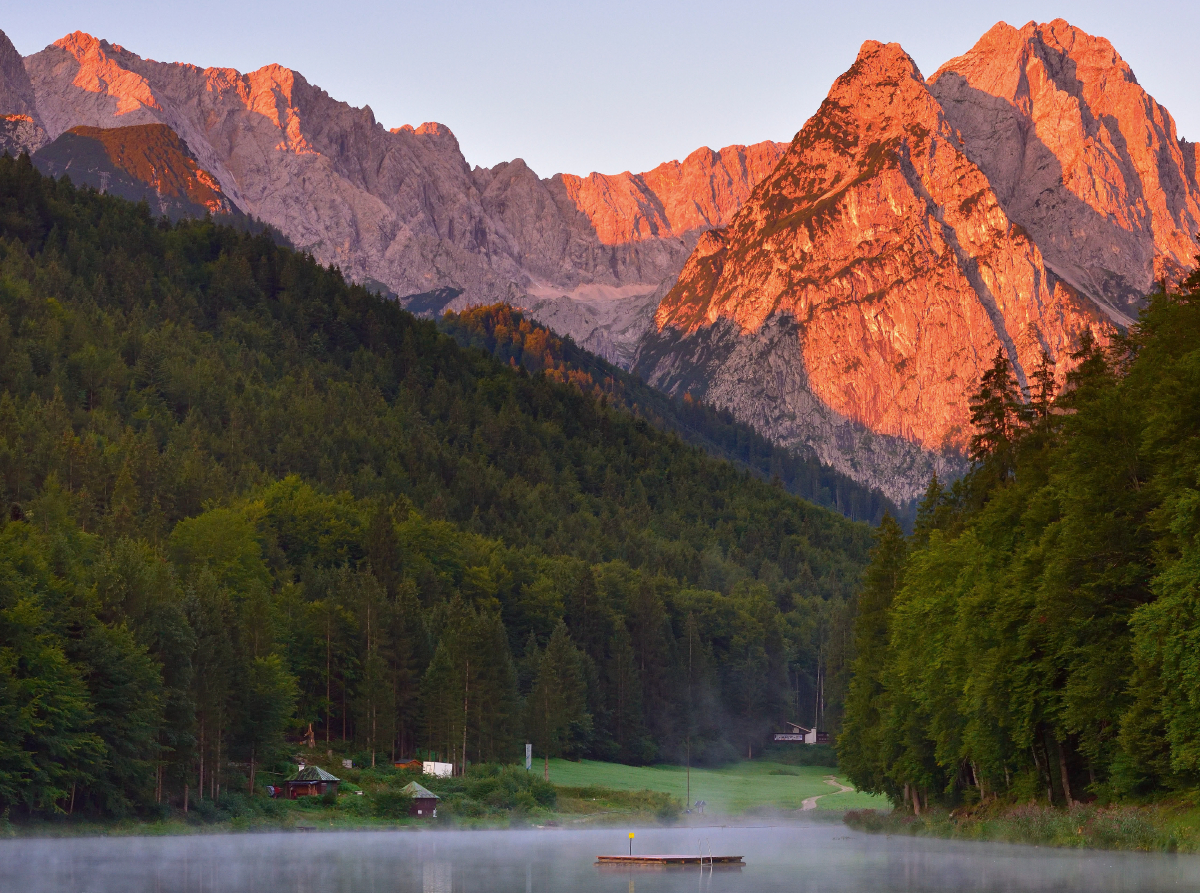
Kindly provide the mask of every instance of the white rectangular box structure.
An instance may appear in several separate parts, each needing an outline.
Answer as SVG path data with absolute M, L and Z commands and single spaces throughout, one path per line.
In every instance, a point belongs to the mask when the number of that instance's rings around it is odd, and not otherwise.
M 423 774 L 432 775 L 438 777 L 449 777 L 453 775 L 454 766 L 450 763 L 427 761 L 423 761 Z

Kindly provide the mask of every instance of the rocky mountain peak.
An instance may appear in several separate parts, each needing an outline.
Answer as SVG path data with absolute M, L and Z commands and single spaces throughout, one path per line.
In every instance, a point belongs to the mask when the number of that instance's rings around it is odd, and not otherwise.
M 1030 21 L 1020 31 L 1021 38 L 1030 45 L 1048 54 L 1055 53 L 1064 61 L 1068 59 L 1074 62 L 1109 74 L 1114 73 L 1129 83 L 1137 83 L 1131 68 L 1122 58 L 1109 40 L 1101 36 L 1092 35 L 1072 25 L 1064 19 L 1059 18 L 1047 23 L 1041 24 Z
M 415 131 L 417 135 L 425 135 L 445 138 L 446 137 L 453 138 L 453 134 L 449 128 L 442 124 L 435 122 L 425 122 L 418 127 Z
M 905 131 L 913 131 L 921 135 L 930 130 L 942 131 L 949 139 L 951 130 L 942 124 L 942 110 L 927 88 L 925 80 L 915 62 L 899 44 L 866 41 L 862 46 L 854 64 L 834 82 L 822 107 L 795 139 L 802 140 L 807 130 L 810 136 L 821 133 L 821 125 L 851 118 L 861 123 L 856 125 L 869 140 L 878 140 L 887 135 L 896 136 Z
M 1127 325 L 1136 314 L 1140 301 L 1159 279 L 1179 279 L 1191 265 L 1200 218 L 1200 189 L 1195 176 L 1195 148 L 1179 139 L 1171 115 L 1141 88 L 1131 69 L 1110 43 L 1058 19 L 1046 24 L 1028 23 L 1019 30 L 999 22 L 970 51 L 944 64 L 930 80 L 930 87 L 952 125 L 962 134 L 966 154 L 984 171 L 1006 213 L 1029 232 L 1055 273 L 1097 304 L 1116 324 Z
M 655 329 L 638 351 L 637 367 L 650 381 L 676 393 L 691 391 L 729 409 L 779 442 L 811 445 L 824 460 L 900 500 L 916 494 L 938 462 L 962 450 L 969 432 L 968 396 L 997 348 L 1008 354 L 1020 381 L 1047 354 L 1062 378 L 1083 329 L 1101 336 L 1130 323 L 1156 279 L 1180 277 L 1193 261 L 1200 218 L 1197 145 L 1178 139 L 1171 115 L 1147 94 L 1110 42 L 1060 20 L 1018 28 L 999 22 L 967 53 L 943 65 L 927 84 L 901 46 L 869 41 L 730 225 L 698 242 L 679 279 L 655 311 Z
M 394 135 L 403 135 L 409 137 L 423 139 L 427 144 L 443 146 L 447 151 L 460 153 L 459 143 L 450 128 L 443 124 L 436 122 L 425 122 L 415 128 L 409 123 L 395 128 L 391 128 L 388 132 Z
M 932 471 L 953 466 L 970 433 L 968 396 L 998 348 L 1008 355 L 1021 379 L 1045 354 L 1065 359 L 1085 327 L 1104 331 L 1098 314 L 1046 266 L 1037 245 L 1006 214 L 983 171 L 966 154 L 961 140 L 910 57 L 898 45 L 868 42 L 787 151 L 722 233 L 706 236 L 655 313 L 655 329 L 639 350 L 636 367 L 649 381 L 674 393 L 692 392 L 729 409 L 779 442 L 812 448 L 824 461 L 901 500 L 919 495 Z
M 73 58 L 86 69 L 101 70 L 114 61 L 118 64 L 141 61 L 141 57 L 118 44 L 113 44 L 106 40 L 81 31 L 75 31 L 54 42 L 51 46 L 61 50 Z
M 681 162 L 673 160 L 641 174 L 626 172 L 614 175 L 593 173 L 586 177 L 564 174 L 554 177 L 570 200 L 587 218 L 602 244 L 615 245 L 661 238 L 695 238 L 704 230 L 727 223 L 757 183 L 771 171 L 783 153 L 784 144 L 767 142 L 749 146 L 730 146 L 717 151 L 705 147 L 691 153 Z
M 59 40 L 26 62 L 42 121 L 51 139 L 79 123 L 101 126 L 106 119 L 122 117 L 124 125 L 152 123 L 162 110 L 147 79 L 132 68 L 143 60 L 134 54 L 84 32 L 77 31 Z M 54 72 L 53 92 L 60 97 L 65 93 L 72 93 L 86 99 L 87 112 L 82 113 L 62 113 L 54 97 L 43 95 L 46 69 Z
M 78 59 L 82 58 L 90 54 L 101 54 L 110 47 L 107 41 L 95 37 L 85 32 L 77 30 L 53 42 L 52 46 L 62 49 Z
M 848 92 L 852 95 L 863 85 L 878 85 L 885 84 L 898 86 L 906 80 L 913 80 L 923 85 L 924 81 L 914 61 L 898 42 L 884 43 L 868 39 L 862 45 L 853 65 L 835 81 L 829 92 L 831 98 L 840 98 Z

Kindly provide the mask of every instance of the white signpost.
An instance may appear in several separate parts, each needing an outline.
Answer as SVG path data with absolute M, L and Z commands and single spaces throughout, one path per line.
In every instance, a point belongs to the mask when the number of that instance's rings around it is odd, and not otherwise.
M 527 771 L 531 771 L 532 761 L 532 743 L 526 743 L 525 748 L 525 767 Z

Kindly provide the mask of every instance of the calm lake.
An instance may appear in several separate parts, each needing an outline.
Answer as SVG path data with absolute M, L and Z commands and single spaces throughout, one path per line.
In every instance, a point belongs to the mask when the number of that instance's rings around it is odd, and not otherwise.
M 629 893 L 751 891 L 870 891 L 1086 891 L 1090 893 L 1200 889 L 1200 857 L 1086 852 L 863 835 L 831 822 L 783 826 L 638 830 L 635 853 L 708 852 L 745 856 L 746 868 L 736 871 L 598 869 L 594 856 L 628 851 L 625 830 L 581 831 L 401 832 L 260 834 L 151 838 L 0 841 L 0 891 L 106 893 L 384 893 L 528 893 L 569 890 Z

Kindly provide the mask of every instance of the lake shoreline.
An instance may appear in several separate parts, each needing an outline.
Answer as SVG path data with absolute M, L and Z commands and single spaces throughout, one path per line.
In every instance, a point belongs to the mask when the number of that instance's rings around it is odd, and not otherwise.
M 140 814 L 104 818 L 82 814 L 35 818 L 0 816 L 0 837 L 41 838 L 159 836 L 288 832 L 555 829 L 700 827 L 713 825 L 738 826 L 750 823 L 790 823 L 815 819 L 839 822 L 843 811 L 886 803 L 879 797 L 861 794 L 837 779 L 835 767 L 790 765 L 770 760 L 742 761 L 721 767 L 640 766 L 552 759 L 549 782 L 519 767 L 473 766 L 467 777 L 435 778 L 390 766 L 337 768 L 342 777 L 337 794 L 286 800 L 232 790 L 216 800 L 191 798 L 186 814 L 180 801 L 150 806 Z M 410 802 L 401 791 L 416 779 L 439 797 L 437 818 L 409 816 Z
M 434 819 L 412 818 L 375 819 L 347 815 L 336 807 L 319 811 L 304 809 L 289 810 L 285 816 L 240 815 L 212 819 L 174 809 L 166 818 L 78 819 L 18 821 L 0 825 L 0 839 L 192 836 L 239 834 L 375 832 L 440 832 L 462 830 L 530 830 L 593 829 L 615 826 L 639 828 L 684 826 L 688 823 L 660 819 L 653 812 L 641 810 L 615 810 L 583 814 L 553 810 L 541 812 L 535 816 L 516 813 L 482 816 L 444 815 Z
M 784 810 L 765 808 L 737 814 L 683 814 L 665 819 L 648 810 L 615 810 L 587 813 L 555 810 L 532 816 L 514 814 L 473 817 L 454 815 L 436 819 L 372 819 L 340 815 L 331 811 L 280 818 L 265 817 L 221 819 L 213 822 L 182 814 L 179 810 L 166 818 L 149 819 L 129 818 L 107 820 L 79 819 L 42 820 L 0 824 L 0 839 L 60 839 L 242 835 L 287 833 L 312 834 L 380 832 L 439 833 L 470 831 L 591 831 L 617 828 L 636 831 L 726 829 L 842 823 L 843 813 L 838 809 Z
M 991 804 L 987 807 L 949 811 L 936 810 L 917 816 L 904 811 L 852 810 L 843 814 L 843 823 L 855 830 L 877 834 L 1010 843 L 1060 848 L 1200 854 L 1200 810 L 1186 802 L 1135 805 L 1103 805 L 1078 804 L 1067 810 L 1036 804 Z
M 681 815 L 673 819 L 663 819 L 650 812 L 611 811 L 583 814 L 568 812 L 551 812 L 533 818 L 525 816 L 449 817 L 445 820 L 400 819 L 375 821 L 325 815 L 303 818 L 242 820 L 238 817 L 210 822 L 187 817 L 180 812 L 165 819 L 64 820 L 58 821 L 12 822 L 0 826 L 0 839 L 60 839 L 242 835 L 289 833 L 314 834 L 378 832 L 439 833 L 470 831 L 587 831 L 617 828 L 638 831 L 717 828 L 774 827 L 816 823 L 824 824 L 841 823 L 843 814 L 836 810 L 785 811 L 764 809 L 735 815 L 701 814 Z

